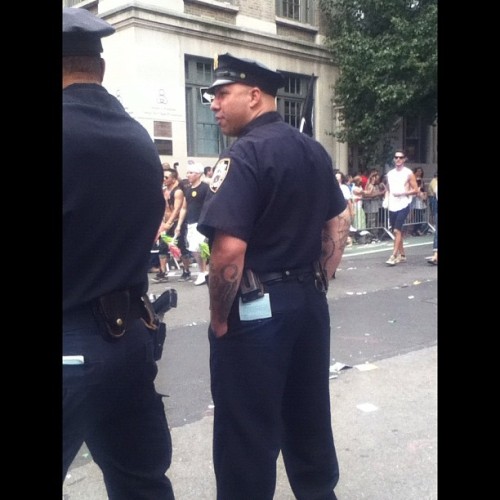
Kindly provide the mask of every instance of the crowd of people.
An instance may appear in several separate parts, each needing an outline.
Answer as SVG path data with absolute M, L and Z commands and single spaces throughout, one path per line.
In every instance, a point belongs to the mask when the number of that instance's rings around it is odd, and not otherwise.
M 383 239 L 386 234 L 386 230 L 393 232 L 390 222 L 388 207 L 384 203 L 388 189 L 388 183 L 387 174 L 382 175 L 379 169 L 373 168 L 368 171 L 361 170 L 355 175 L 345 174 L 337 169 L 336 176 L 349 207 L 352 221 L 348 245 L 361 241 L 367 241 L 362 237 L 368 230 L 371 236 L 370 241 Z M 437 182 L 437 173 L 428 185 L 424 178 L 424 171 L 420 166 L 412 169 L 417 185 L 415 194 L 409 195 L 409 209 L 402 228 L 406 235 L 422 236 L 431 231 L 435 223 L 436 196 L 433 188 Z
M 204 166 L 200 163 L 193 160 L 188 160 L 186 178 L 180 180 L 178 171 L 179 163 L 175 162 L 172 168 L 168 162 L 162 164 L 164 177 L 163 186 L 163 192 L 166 202 L 166 208 L 151 254 L 149 273 L 155 273 L 152 283 L 165 283 L 169 282 L 168 271 L 172 265 L 181 268 L 182 273 L 178 281 L 193 281 L 191 274 L 191 267 L 194 262 L 197 266 L 197 275 L 194 285 L 198 286 L 206 283 L 206 276 L 208 272 L 208 262 L 207 239 L 197 231 L 196 227 L 204 201 L 210 194 L 209 184 L 213 171 L 211 166 Z

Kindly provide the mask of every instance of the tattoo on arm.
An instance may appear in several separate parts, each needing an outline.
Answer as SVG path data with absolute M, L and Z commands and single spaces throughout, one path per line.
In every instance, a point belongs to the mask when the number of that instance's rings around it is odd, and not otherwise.
M 237 293 L 241 277 L 241 271 L 236 264 L 230 264 L 215 268 L 211 264 L 210 273 L 210 278 L 209 282 L 211 309 L 213 315 L 216 321 L 223 322 L 227 321 L 232 304 Z
M 344 251 L 349 233 L 351 222 L 349 215 L 344 212 L 337 216 L 339 222 L 338 226 L 338 230 L 336 234 L 336 238 L 334 241 L 334 249 L 337 244 L 343 252 Z
M 321 263 L 326 271 L 328 278 L 331 278 L 336 270 L 341 260 L 347 241 L 351 222 L 347 207 L 343 212 L 336 217 L 326 226 L 322 232 L 322 244 Z

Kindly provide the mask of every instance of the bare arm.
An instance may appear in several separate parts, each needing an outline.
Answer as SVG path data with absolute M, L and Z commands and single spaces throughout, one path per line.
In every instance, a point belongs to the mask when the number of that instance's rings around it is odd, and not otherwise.
M 419 188 L 416 179 L 415 174 L 412 172 L 409 177 L 407 183 L 409 187 L 409 191 L 404 194 L 408 195 L 417 195 L 419 192 Z
M 182 225 L 185 219 L 187 212 L 187 202 L 185 197 L 184 195 L 181 208 L 179 212 L 179 216 L 177 226 L 176 224 L 175 234 L 180 234 L 181 228 Z
M 363 198 L 368 199 L 369 199 L 373 198 L 377 196 L 377 194 L 374 190 L 374 185 L 370 183 L 369 185 L 368 183 L 365 190 L 363 190 Z
M 240 239 L 226 234 L 220 231 L 216 231 L 210 253 L 209 279 L 210 311 L 210 325 L 216 336 L 220 337 L 226 333 L 228 328 L 227 321 L 231 308 L 237 293 L 243 271 L 245 254 L 247 246 L 247 243 Z
M 351 216 L 348 206 L 342 213 L 326 222 L 323 228 L 322 237 L 322 252 L 320 261 L 327 275 L 329 281 L 335 272 L 341 260 L 346 244 L 351 221 Z

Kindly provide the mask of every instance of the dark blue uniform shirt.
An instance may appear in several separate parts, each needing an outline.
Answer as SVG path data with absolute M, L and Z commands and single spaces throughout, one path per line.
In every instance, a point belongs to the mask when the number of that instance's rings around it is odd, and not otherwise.
M 258 117 L 246 126 L 236 142 L 220 156 L 211 181 L 211 188 L 214 193 L 205 204 L 198 225 L 198 230 L 212 240 L 215 228 L 246 241 L 248 245 L 245 260 L 245 266 L 257 272 L 269 272 L 305 266 L 320 258 L 321 250 L 321 229 L 326 221 L 341 213 L 345 209 L 346 203 L 334 174 L 331 158 L 321 144 L 283 121 L 278 112 L 270 112 Z
M 136 288 L 140 294 L 146 292 L 148 284 L 147 271 L 151 248 L 165 209 L 165 202 L 162 192 L 163 171 L 157 149 L 145 128 L 128 114 L 118 100 L 98 84 L 74 84 L 63 89 L 63 311 L 82 305 L 106 293 L 126 288 Z

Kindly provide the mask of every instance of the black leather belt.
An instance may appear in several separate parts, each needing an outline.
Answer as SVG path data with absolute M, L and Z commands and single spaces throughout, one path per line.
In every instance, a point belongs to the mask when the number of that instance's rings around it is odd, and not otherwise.
M 314 276 L 314 270 L 312 264 L 304 267 L 288 269 L 276 272 L 256 273 L 262 283 L 266 284 L 272 282 L 292 280 L 299 280 L 299 281 L 303 278 L 310 276 Z
M 62 317 L 63 329 L 66 329 L 96 325 L 96 311 L 92 304 L 86 304 L 86 305 L 72 309 L 68 311 L 64 311 Z M 140 298 L 134 297 L 131 301 L 129 307 L 127 317 L 128 322 L 141 318 L 144 312 L 144 307 Z

